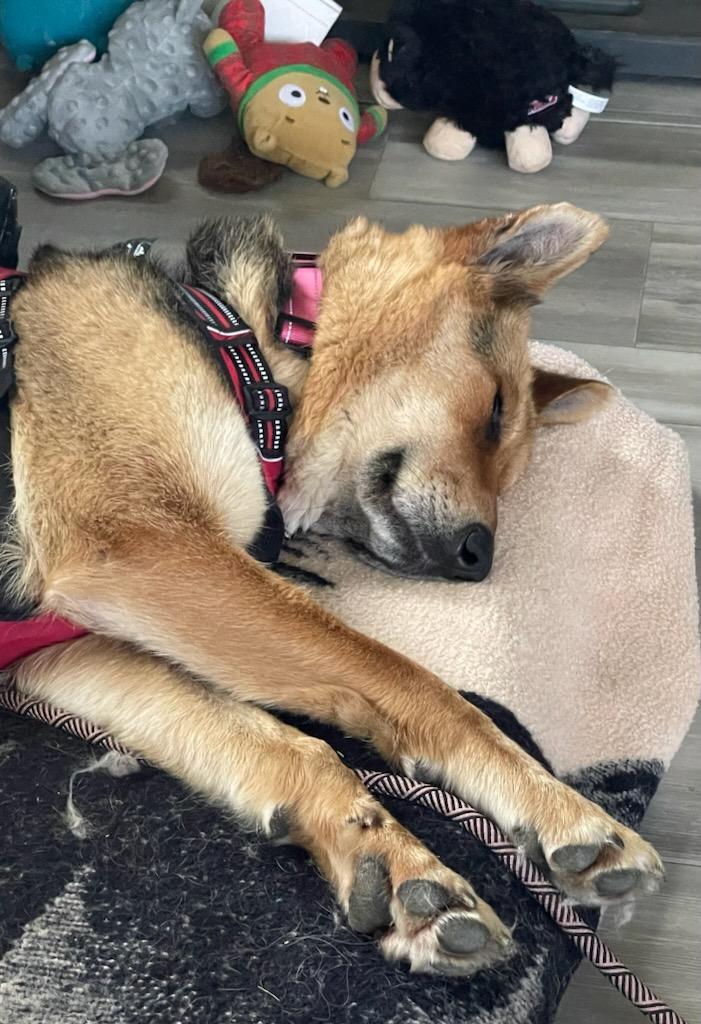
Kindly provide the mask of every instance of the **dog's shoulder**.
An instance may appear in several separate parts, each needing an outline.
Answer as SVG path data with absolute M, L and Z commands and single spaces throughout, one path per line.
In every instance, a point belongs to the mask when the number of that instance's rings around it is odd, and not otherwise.
M 34 250 L 28 264 L 26 286 L 33 295 L 61 291 L 66 295 L 89 302 L 92 293 L 103 291 L 134 295 L 139 302 L 169 316 L 178 310 L 178 279 L 185 276 L 184 268 L 174 275 L 157 260 L 134 258 L 125 244 L 102 249 L 68 250 L 52 244 L 44 244 Z

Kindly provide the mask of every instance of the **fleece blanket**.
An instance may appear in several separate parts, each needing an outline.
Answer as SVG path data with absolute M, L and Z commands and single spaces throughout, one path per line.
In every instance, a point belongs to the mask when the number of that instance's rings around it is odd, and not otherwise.
M 463 981 L 410 975 L 404 966 L 383 962 L 370 941 L 348 931 L 321 879 L 301 851 L 266 844 L 156 770 L 111 774 L 94 770 L 96 759 L 79 740 L 22 716 L 0 713 L 0 1024 L 176 1024 L 312 1024 L 549 1024 L 578 958 L 571 944 L 501 863 L 457 827 L 412 804 L 387 799 L 392 812 L 424 839 L 454 869 L 466 874 L 507 923 L 515 923 L 516 953 L 506 964 Z M 698 694 L 700 671 L 688 460 L 680 439 L 619 397 L 591 423 L 540 431 L 529 472 L 501 501 L 496 560 L 490 579 L 477 585 L 394 579 L 360 565 L 323 536 L 291 545 L 284 558 L 327 582 L 314 587 L 316 597 L 355 626 L 421 661 L 475 701 L 527 750 L 628 825 L 637 826 L 691 719 Z M 305 722 L 303 727 L 327 738 L 353 767 L 379 767 L 378 758 L 361 745 Z M 594 372 L 568 353 L 534 344 L 533 359 L 543 366 L 585 376 Z M 16 707 L 17 696 L 7 689 L 4 704 Z M 60 725 L 56 710 L 38 709 Z

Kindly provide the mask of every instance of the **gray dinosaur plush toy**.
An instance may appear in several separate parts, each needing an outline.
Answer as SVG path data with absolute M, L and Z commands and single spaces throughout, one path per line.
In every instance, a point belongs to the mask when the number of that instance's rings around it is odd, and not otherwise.
M 41 73 L 0 112 L 0 141 L 17 148 L 28 144 L 46 130 L 67 155 L 45 159 L 33 170 L 32 180 L 36 188 L 50 195 L 67 199 L 87 199 L 109 194 L 131 195 L 145 191 L 161 177 L 169 154 L 166 145 L 157 138 L 140 139 L 146 127 L 189 108 L 196 116 L 210 117 L 226 107 L 226 100 L 207 65 L 201 44 L 211 25 L 198 0 L 137 0 L 116 20 L 110 32 L 108 51 L 97 63 L 94 45 L 85 40 L 59 50 L 44 66 Z

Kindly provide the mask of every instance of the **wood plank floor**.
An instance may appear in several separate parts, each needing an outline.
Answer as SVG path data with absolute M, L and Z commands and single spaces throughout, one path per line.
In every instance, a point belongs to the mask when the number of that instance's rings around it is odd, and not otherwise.
M 348 185 L 335 192 L 290 174 L 262 194 L 231 198 L 205 193 L 196 183 L 196 164 L 203 154 L 225 146 L 231 131 L 228 114 L 206 122 L 189 117 L 161 132 L 172 153 L 165 177 L 146 195 L 130 199 L 105 199 L 85 205 L 55 202 L 32 191 L 29 172 L 37 160 L 56 151 L 46 139 L 17 153 L 0 147 L 0 172 L 16 181 L 21 193 L 24 256 L 40 240 L 54 239 L 64 244 L 96 244 L 137 235 L 155 235 L 170 241 L 181 239 L 192 222 L 202 217 L 268 208 L 280 221 L 292 246 L 320 247 L 329 233 L 353 214 L 364 213 L 398 229 L 414 221 L 435 224 L 468 220 L 493 211 L 566 198 L 611 217 L 611 241 L 583 270 L 558 286 L 535 318 L 534 336 L 572 349 L 603 371 L 635 402 L 681 433 L 689 448 L 696 491 L 697 536 L 701 536 L 701 88 L 687 83 L 622 82 L 604 117 L 593 123 L 575 146 L 557 150 L 552 167 L 537 176 L 520 176 L 506 169 L 502 154 L 479 151 L 459 165 L 431 160 L 418 145 L 427 119 L 403 113 L 393 118 L 388 136 L 360 150 Z M 668 879 L 662 894 L 642 904 L 634 921 L 610 938 L 622 958 L 647 979 L 693 1024 L 701 1024 L 701 738 L 699 716 L 661 787 L 643 827 L 668 862 Z M 561 1008 L 557 1024 L 625 1024 L 643 1019 L 591 969 L 584 966 L 577 974 Z M 20 78 L 0 68 L 0 106 L 14 94 Z

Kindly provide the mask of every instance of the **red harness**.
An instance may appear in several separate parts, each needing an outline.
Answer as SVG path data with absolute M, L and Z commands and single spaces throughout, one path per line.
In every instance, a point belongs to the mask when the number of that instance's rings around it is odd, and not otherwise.
M 205 289 L 188 285 L 181 287 L 183 297 L 213 351 L 247 422 L 260 459 L 261 469 L 270 500 L 262 535 L 267 539 L 264 553 L 252 549 L 250 553 L 264 561 L 275 561 L 278 552 L 270 549 L 269 537 L 278 537 L 278 551 L 284 526 L 275 499 L 283 476 L 286 420 L 291 411 L 286 388 L 276 382 L 249 326 L 222 299 Z M 321 295 L 322 276 L 315 263 L 316 257 L 307 253 L 293 255 L 294 268 L 291 295 L 280 314 L 275 328 L 278 340 L 296 350 L 303 356 L 309 355 L 314 336 L 315 321 Z M 46 647 L 85 635 L 88 631 L 52 614 L 43 614 L 35 617 L 0 622 L 0 671 L 17 660 Z M 0 373 L 9 390 L 12 371 L 12 348 L 17 339 L 9 316 L 9 300 L 23 276 L 19 272 L 0 268 Z

